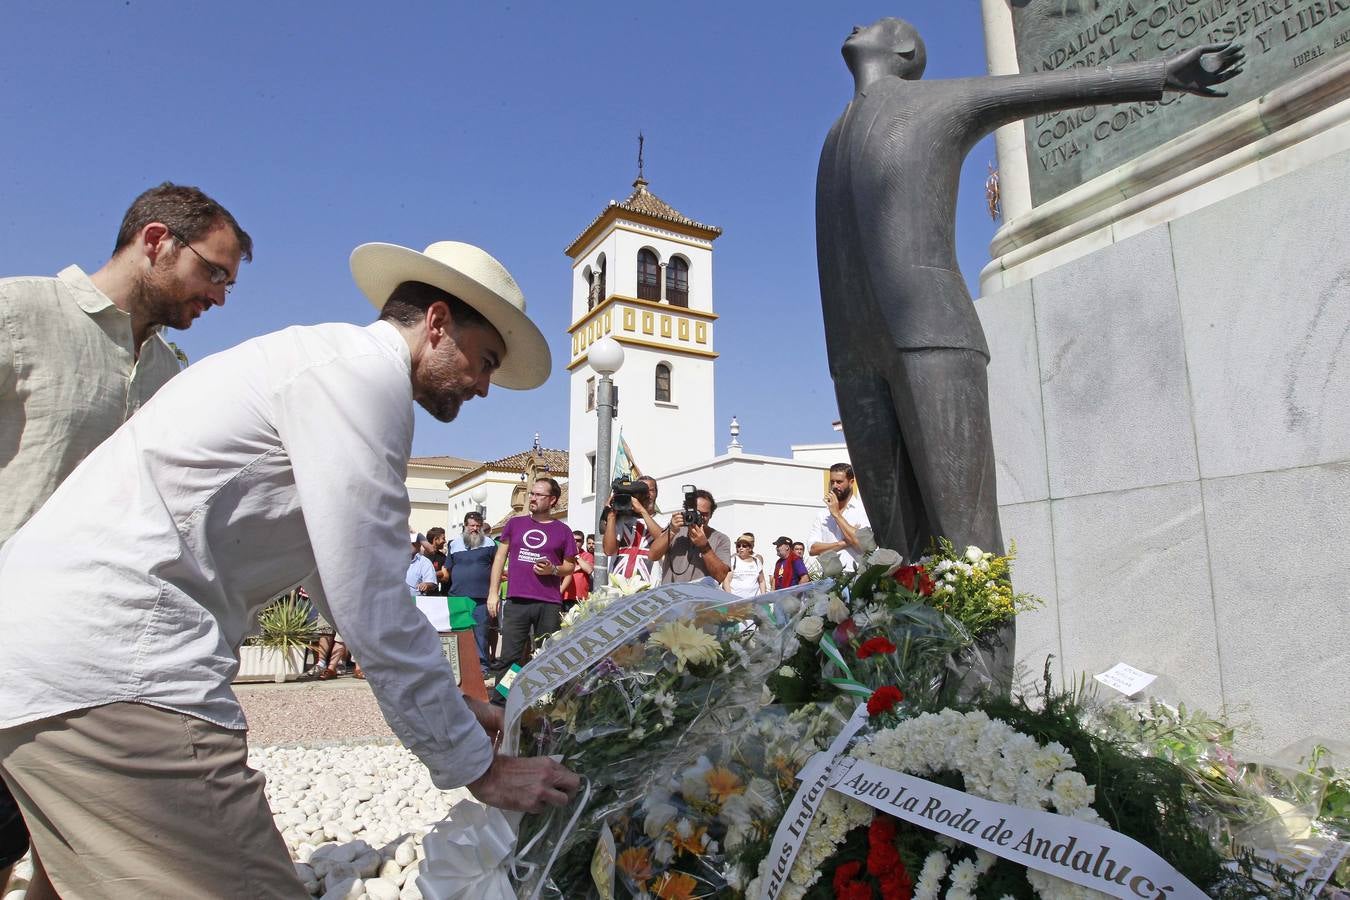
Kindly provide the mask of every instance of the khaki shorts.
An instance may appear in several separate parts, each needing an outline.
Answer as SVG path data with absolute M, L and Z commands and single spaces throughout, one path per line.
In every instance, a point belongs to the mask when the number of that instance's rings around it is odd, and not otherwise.
M 187 715 L 136 703 L 112 703 L 0 731 L 0 771 L 23 812 L 35 847 L 62 900 L 89 898 L 249 898 L 299 898 L 308 896 L 273 821 L 264 793 L 265 776 L 248 767 L 245 735 Z

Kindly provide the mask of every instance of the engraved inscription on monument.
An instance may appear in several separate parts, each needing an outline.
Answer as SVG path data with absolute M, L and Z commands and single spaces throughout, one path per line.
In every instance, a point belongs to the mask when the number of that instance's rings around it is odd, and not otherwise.
M 1087 107 L 1044 115 L 1024 121 L 1033 203 L 1040 204 L 1254 98 L 1314 70 L 1350 48 L 1350 0 L 1010 0 L 1020 69 L 1026 73 L 1163 57 L 1200 44 L 1239 40 L 1247 54 L 1243 75 L 1225 86 L 1231 96 L 1218 101 L 1180 94 L 1166 94 L 1163 99 L 1116 106 Z

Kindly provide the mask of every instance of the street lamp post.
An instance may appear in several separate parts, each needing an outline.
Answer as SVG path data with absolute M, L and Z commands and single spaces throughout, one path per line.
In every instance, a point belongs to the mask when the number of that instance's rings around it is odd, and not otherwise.
M 616 373 L 623 363 L 624 351 L 618 341 L 611 337 L 604 337 L 594 343 L 588 353 L 588 364 L 599 376 L 596 399 L 598 426 L 595 465 L 594 495 L 595 499 L 595 533 L 603 545 L 603 521 L 601 517 L 604 499 L 608 497 L 610 461 L 611 429 L 614 412 L 613 384 L 610 376 Z M 595 561 L 595 585 L 608 585 L 608 559 L 602 548 Z
M 486 511 L 485 502 L 487 495 L 486 485 L 481 484 L 474 487 L 469 496 L 470 500 L 474 503 L 479 516 L 483 518 L 483 533 L 487 533 L 488 525 L 486 518 Z

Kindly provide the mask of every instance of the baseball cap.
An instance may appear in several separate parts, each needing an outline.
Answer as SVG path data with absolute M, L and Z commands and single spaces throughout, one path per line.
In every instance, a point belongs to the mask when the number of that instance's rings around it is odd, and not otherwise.
M 785 536 L 780 536 L 775 540 L 774 545 L 776 547 L 785 544 L 791 545 L 793 542 L 789 537 Z

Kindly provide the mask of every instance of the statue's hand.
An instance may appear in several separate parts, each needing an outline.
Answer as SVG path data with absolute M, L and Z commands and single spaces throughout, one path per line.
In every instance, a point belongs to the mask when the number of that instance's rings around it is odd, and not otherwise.
M 1226 97 L 1228 92 L 1216 90 L 1213 86 L 1225 82 L 1241 73 L 1244 55 L 1240 44 L 1229 42 L 1197 46 L 1172 57 L 1166 64 L 1165 85 L 1167 89 L 1211 97 Z

